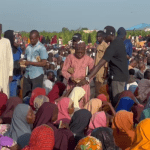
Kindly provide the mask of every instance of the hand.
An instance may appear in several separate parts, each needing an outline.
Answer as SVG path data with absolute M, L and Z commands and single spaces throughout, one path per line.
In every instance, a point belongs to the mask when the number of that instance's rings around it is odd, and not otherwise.
M 18 48 L 20 45 L 20 44 L 14 42 L 14 46 Z
M 25 61 L 25 66 L 29 66 L 30 65 L 30 61 Z
M 69 79 L 71 82 L 76 84 L 76 81 L 72 78 L 74 77 L 70 77 Z
M 23 60 L 21 60 L 19 61 L 20 65 L 23 65 L 21 66 L 25 65 L 25 62 L 27 61 Z
M 81 86 L 80 87 L 85 85 L 90 83 L 84 78 L 84 79 L 80 81 L 77 85 L 77 86 Z
M 12 82 L 13 78 L 13 76 L 9 76 L 9 82 Z

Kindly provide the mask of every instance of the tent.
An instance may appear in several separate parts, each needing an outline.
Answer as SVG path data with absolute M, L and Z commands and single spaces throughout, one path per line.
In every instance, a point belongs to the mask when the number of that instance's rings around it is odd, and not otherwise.
M 125 29 L 128 30 L 144 30 L 145 28 L 149 28 L 150 26 L 150 24 L 141 23 L 143 24 L 139 24 L 130 28 Z

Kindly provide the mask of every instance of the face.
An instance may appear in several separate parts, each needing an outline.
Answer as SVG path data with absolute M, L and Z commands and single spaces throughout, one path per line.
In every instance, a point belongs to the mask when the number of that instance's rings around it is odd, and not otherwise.
M 58 116 L 58 108 L 56 108 L 53 113 L 54 114 L 52 118 L 52 122 L 55 122 L 57 120 Z
M 103 37 L 101 36 L 97 36 L 97 40 L 100 44 L 103 40 Z
M 108 43 L 110 42 L 110 43 L 114 40 L 115 36 L 108 35 L 107 37 L 106 35 L 105 42 Z
M 55 66 L 52 64 L 50 64 L 50 68 L 51 70 L 55 70 Z
M 34 33 L 30 35 L 30 39 L 31 45 L 34 45 L 32 46 L 36 45 L 39 39 L 39 36 L 35 33 Z
M 51 71 L 48 76 L 48 79 L 53 82 L 54 82 L 55 78 L 54 80 L 54 75 Z
M 73 104 L 69 107 L 71 108 L 68 108 L 68 113 L 71 114 L 74 112 L 74 103 L 71 103 Z
M 28 124 L 33 124 L 35 120 L 35 115 L 33 110 L 31 109 L 33 108 L 30 108 L 27 115 L 26 119 Z
M 85 50 L 83 49 L 78 49 L 80 50 L 75 50 L 75 54 L 76 58 L 81 59 L 85 54 Z
M 75 47 L 75 45 L 80 41 L 74 41 L 73 39 L 72 46 L 74 49 Z

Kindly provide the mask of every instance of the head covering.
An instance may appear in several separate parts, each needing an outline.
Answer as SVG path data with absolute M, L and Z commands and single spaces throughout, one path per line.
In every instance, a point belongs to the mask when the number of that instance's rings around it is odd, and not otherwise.
M 115 140 L 116 145 L 122 149 L 127 150 L 125 149 L 129 149 L 132 144 L 135 134 L 135 131 L 133 127 L 134 123 L 133 122 L 133 114 L 134 113 L 130 112 L 124 110 L 120 110 L 122 111 L 117 112 L 113 120 L 112 127 L 113 131 L 113 135 Z
M 31 106 L 33 110 L 35 110 L 34 105 L 34 101 L 36 97 L 40 95 L 44 95 L 45 97 L 46 93 L 46 90 L 43 88 L 38 87 L 36 88 L 35 88 L 32 92 L 30 100 L 30 106 Z
M 138 124 L 140 121 L 141 114 L 144 109 L 144 106 L 140 104 L 134 104 L 131 109 L 131 110 L 133 113 L 133 120 L 135 124 Z
M 3 150 L 3 148 L 1 148 L 7 146 L 8 147 L 12 147 L 14 142 L 12 138 L 11 140 L 11 138 L 6 136 L 0 135 L 0 149 Z
M 75 46 L 75 50 L 85 50 L 86 49 L 86 45 L 84 41 L 79 41 Z
M 116 108 L 116 112 L 120 111 L 121 110 L 131 111 L 131 109 L 135 102 L 129 97 L 125 97 L 121 98 Z
M 69 97 L 74 103 L 75 110 L 76 109 L 80 109 L 79 104 L 79 99 L 80 101 L 81 97 L 82 99 L 85 94 L 85 90 L 81 87 L 75 87 L 70 94 Z
M 22 103 L 22 100 L 18 97 L 10 97 L 7 102 L 6 105 L 6 109 L 2 115 L 1 118 L 2 116 L 3 122 L 3 123 L 7 124 L 11 124 L 11 120 L 13 116 L 14 109 L 15 109 L 17 105 Z
M 90 120 L 92 116 L 90 112 L 88 110 L 84 109 L 79 109 L 81 110 L 76 111 L 73 116 L 72 118 L 69 127 L 70 125 L 70 130 L 74 133 L 75 137 L 76 143 L 82 138 L 84 137 L 84 132 L 85 128 L 89 125 Z
M 59 98 L 61 96 L 62 96 L 63 93 L 66 88 L 66 87 L 63 83 L 59 82 L 57 82 L 53 87 L 52 89 L 47 96 L 48 96 L 49 100 L 51 103 L 55 103 L 55 100 Z
M 24 148 L 23 150 L 53 150 L 54 144 L 55 143 L 54 132 L 52 128 L 46 125 L 42 125 L 38 127 L 33 130 L 31 136 L 30 140 L 29 145 Z
M 53 129 L 55 138 L 55 144 L 54 149 L 61 149 L 59 150 L 68 149 L 74 149 L 74 139 L 73 135 L 70 130 L 64 129 L 57 129 L 53 124 L 53 123 L 52 119 L 54 115 L 57 115 L 55 114 L 54 114 L 57 108 L 57 105 L 53 104 L 49 102 L 45 102 L 39 109 L 36 115 L 36 117 L 35 121 L 33 125 L 33 128 L 35 128 L 43 124 L 45 124 L 49 126 Z
M 107 97 L 103 94 L 101 94 L 96 97 L 102 101 L 107 101 Z
M 104 33 L 107 35 L 111 35 L 115 36 L 115 32 L 116 32 L 115 28 L 111 26 L 106 26 L 104 29 Z
M 80 33 L 75 33 L 72 39 L 72 40 L 77 41 L 78 41 L 82 40 L 82 37 Z
M 147 118 L 150 118 L 150 108 L 146 108 L 148 109 L 144 109 L 141 114 L 140 121 L 141 121 Z
M 49 98 L 43 95 L 40 95 L 36 97 L 34 101 L 34 106 L 36 113 L 38 110 L 44 102 L 49 102 Z
M 6 109 L 6 104 L 8 99 L 6 94 L 1 92 L 0 93 L 0 117 Z
M 150 129 L 149 131 L 150 123 L 150 119 L 148 119 L 150 118 L 146 119 L 142 121 L 137 125 L 136 130 L 136 134 L 134 142 L 131 148 L 133 150 L 149 150 L 150 148 Z
M 106 127 L 107 125 L 106 115 L 104 111 L 100 111 L 102 112 L 98 112 L 93 115 L 90 121 L 89 128 L 93 130 L 96 128 L 101 127 Z
M 101 141 L 103 149 L 104 150 L 118 150 L 118 149 L 115 144 L 113 134 L 113 130 L 111 128 L 105 127 L 101 127 L 94 129 L 92 132 L 91 136 L 92 136 L 96 138 L 100 141 Z
M 94 137 L 90 136 L 88 136 L 80 140 L 75 149 L 76 150 L 91 150 L 89 149 L 94 150 L 103 150 L 102 145 L 102 144 L 99 140 Z
M 29 105 L 23 104 L 18 104 L 15 109 L 13 115 L 12 122 L 10 128 L 5 134 L 5 136 L 7 136 L 11 138 L 17 142 L 18 142 L 19 138 L 22 138 L 20 137 L 25 135 L 23 134 L 27 134 L 30 135 L 31 133 L 31 128 L 30 124 L 28 124 L 26 119 L 28 112 L 31 107 Z M 29 137 L 30 139 L 29 135 L 27 140 L 26 138 L 26 143 L 24 140 L 24 145 L 27 145 L 29 141 Z
M 102 93 L 100 95 L 104 94 L 106 96 L 108 103 L 109 101 L 109 88 L 108 84 L 105 84 L 101 86 L 99 90 L 99 93 Z M 102 97 L 103 96 L 100 97 L 101 99 Z M 97 98 L 98 98 L 98 97 L 97 96 Z M 105 97 L 103 97 L 103 98 L 104 98 Z M 102 99 L 102 101 L 103 101 L 103 100 Z
M 4 38 L 10 39 L 9 40 L 11 44 L 12 50 L 14 54 L 17 52 L 17 49 L 14 45 L 14 39 L 15 35 L 14 37 L 14 31 L 12 30 L 8 30 L 4 32 Z
M 123 91 L 119 96 L 119 100 L 122 98 L 127 97 L 131 98 L 135 103 L 136 101 L 134 94 L 130 91 L 128 90 L 125 91 Z
M 117 37 L 121 38 L 121 39 L 125 38 L 123 37 L 126 36 L 126 30 L 122 27 L 120 27 L 117 32 Z
M 69 125 L 71 118 L 68 112 L 68 108 L 69 108 L 70 101 L 73 101 L 69 98 L 65 97 L 63 98 L 58 102 L 57 107 L 58 105 L 58 111 L 59 109 L 58 116 L 57 123 L 58 125 L 61 119 L 63 123 L 68 123 Z
M 91 99 L 84 107 L 84 109 L 86 109 L 90 111 L 92 115 L 99 111 L 99 109 L 100 109 L 102 105 L 102 101 L 99 99 L 98 99 L 94 98 L 96 99 Z

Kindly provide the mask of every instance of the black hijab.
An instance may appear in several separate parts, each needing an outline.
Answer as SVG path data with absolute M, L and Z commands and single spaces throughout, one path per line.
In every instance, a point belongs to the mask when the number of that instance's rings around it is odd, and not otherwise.
M 14 55 L 17 51 L 17 49 L 14 45 L 14 31 L 12 30 L 7 30 L 6 32 L 5 30 L 4 37 L 5 38 L 6 38 L 10 40 L 11 45 L 13 53 Z
M 115 144 L 114 140 L 113 133 L 112 129 L 107 127 L 100 127 L 95 129 L 94 129 L 91 135 L 92 136 L 96 138 L 102 142 L 102 144 L 103 150 L 119 150 L 119 149 Z
M 85 129 L 89 124 L 90 120 L 92 116 L 91 112 L 87 111 L 89 110 L 83 109 L 79 109 L 81 110 L 76 111 L 73 116 L 72 118 L 69 127 L 70 125 L 70 130 L 74 133 L 76 144 L 77 144 L 79 140 L 83 138 L 85 136 L 84 133 Z

